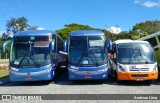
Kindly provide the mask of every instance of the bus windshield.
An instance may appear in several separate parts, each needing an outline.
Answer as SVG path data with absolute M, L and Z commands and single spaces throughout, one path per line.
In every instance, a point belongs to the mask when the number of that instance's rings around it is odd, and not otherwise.
M 105 49 L 106 41 L 105 43 L 106 39 L 105 36 L 71 36 L 70 38 L 69 55 L 69 63 L 74 65 L 81 66 L 86 66 L 101 65 L 106 63 L 106 59 L 107 55 Z
M 33 67 L 45 65 L 50 63 L 51 61 L 49 46 L 49 37 L 47 36 L 35 36 L 33 41 L 32 39 L 31 41 L 31 37 L 27 36 L 26 37 L 22 36 L 24 37 L 16 37 L 15 36 L 14 41 L 11 48 L 11 56 L 10 63 L 12 66 L 25 67 Z
M 155 57 L 150 45 L 146 43 L 120 43 L 122 44 L 118 44 L 117 47 L 118 58 L 118 62 L 123 64 L 124 63 L 130 64 L 139 63 L 155 63 L 156 61 Z

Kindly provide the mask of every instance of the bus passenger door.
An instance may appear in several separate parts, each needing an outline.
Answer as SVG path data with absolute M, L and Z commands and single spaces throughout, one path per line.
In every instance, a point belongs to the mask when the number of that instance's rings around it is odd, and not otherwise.
M 117 62 L 117 58 L 116 47 L 114 43 L 113 48 L 110 53 L 109 66 L 109 74 L 114 77 L 115 76 L 116 66 Z

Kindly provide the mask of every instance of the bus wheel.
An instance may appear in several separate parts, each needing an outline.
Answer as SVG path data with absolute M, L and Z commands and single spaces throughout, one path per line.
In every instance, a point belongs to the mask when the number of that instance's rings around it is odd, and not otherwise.
M 145 81 L 147 85 L 151 85 L 152 84 L 152 80 L 149 80 Z
M 71 80 L 73 84 L 78 84 L 78 81 L 76 80 Z

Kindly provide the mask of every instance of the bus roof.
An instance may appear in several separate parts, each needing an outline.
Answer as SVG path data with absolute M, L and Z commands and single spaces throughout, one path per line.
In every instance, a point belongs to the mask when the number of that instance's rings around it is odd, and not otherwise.
M 56 32 L 48 30 L 28 30 L 26 31 L 21 31 L 17 32 L 14 36 L 43 36 L 52 35 L 56 34 Z
M 114 41 L 115 44 L 128 43 L 149 43 L 147 41 L 135 40 L 124 39 L 123 41 L 123 39 L 121 40 Z
M 95 36 L 100 35 L 104 35 L 104 34 L 102 31 L 98 30 L 76 30 L 71 32 L 70 31 L 70 36 L 92 36 L 97 35 Z
M 140 40 L 144 40 L 152 37 L 158 35 L 156 34 L 160 34 L 160 30 L 159 32 L 154 33 L 144 37 L 137 39 Z

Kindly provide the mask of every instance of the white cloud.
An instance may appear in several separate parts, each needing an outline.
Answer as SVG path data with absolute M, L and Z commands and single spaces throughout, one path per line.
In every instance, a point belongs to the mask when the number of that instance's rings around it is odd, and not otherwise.
M 144 5 L 142 6 L 149 7 L 160 7 L 160 1 L 156 0 L 152 1 L 154 0 L 134 0 L 134 3 L 137 4 Z
M 108 31 L 115 34 L 119 34 L 121 32 L 121 28 L 117 26 L 115 27 L 112 26 L 112 27 L 105 29 Z
M 160 3 L 158 2 L 147 1 L 142 4 L 142 5 L 146 7 L 153 7 L 160 6 Z
M 38 27 L 37 30 L 46 30 L 44 28 L 40 27 Z

